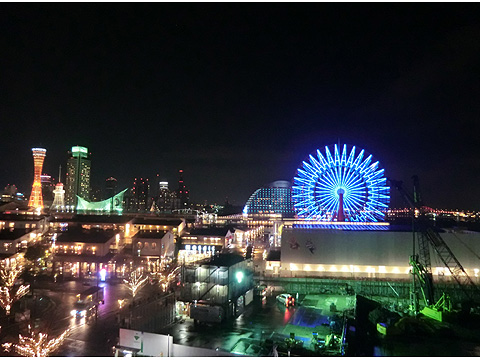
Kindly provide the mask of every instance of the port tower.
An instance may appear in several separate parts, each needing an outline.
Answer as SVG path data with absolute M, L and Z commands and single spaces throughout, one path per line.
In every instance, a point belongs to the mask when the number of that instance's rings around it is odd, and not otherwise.
M 33 155 L 34 161 L 34 180 L 33 182 L 31 196 L 30 195 L 28 206 L 37 209 L 43 209 L 43 200 L 41 182 L 41 177 L 43 164 L 46 154 L 46 149 L 40 148 L 32 148 Z

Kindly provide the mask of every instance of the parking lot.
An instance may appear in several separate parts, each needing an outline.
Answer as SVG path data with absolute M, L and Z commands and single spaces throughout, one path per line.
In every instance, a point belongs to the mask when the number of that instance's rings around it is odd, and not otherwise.
M 354 308 L 354 296 L 334 295 L 310 295 L 292 294 L 297 300 L 296 305 L 288 308 L 276 300 L 275 295 L 271 294 L 265 298 L 255 297 L 254 301 L 241 316 L 236 319 L 220 324 L 196 324 L 188 318 L 165 329 L 161 332 L 172 335 L 174 343 L 184 345 L 218 350 L 242 355 L 259 356 L 266 356 L 270 354 L 276 344 L 283 345 L 294 333 L 295 342 L 301 346 L 302 350 L 313 351 L 313 334 L 317 333 L 319 339 L 325 339 L 333 327 L 342 325 L 342 314 L 343 310 Z

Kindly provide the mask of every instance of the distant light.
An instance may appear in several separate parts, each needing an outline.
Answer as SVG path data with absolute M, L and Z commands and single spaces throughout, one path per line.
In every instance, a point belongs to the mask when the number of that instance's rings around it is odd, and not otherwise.
M 243 280 L 244 276 L 243 272 L 239 271 L 236 274 L 236 278 L 238 283 L 241 283 Z
M 100 279 L 101 281 L 105 281 L 106 279 L 106 274 L 107 272 L 105 268 L 102 268 L 100 271 Z

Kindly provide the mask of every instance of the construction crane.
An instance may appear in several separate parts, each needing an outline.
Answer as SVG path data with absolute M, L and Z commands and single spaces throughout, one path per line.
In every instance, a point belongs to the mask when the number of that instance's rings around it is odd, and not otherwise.
M 422 201 L 418 177 L 413 175 L 413 182 L 414 188 L 413 197 L 408 194 L 404 189 L 401 181 L 389 179 L 390 184 L 398 190 L 411 209 L 414 211 L 412 223 L 413 241 L 413 250 L 409 262 L 412 267 L 412 273 L 413 277 L 412 288 L 410 299 L 412 311 L 418 314 L 418 301 L 416 293 L 416 278 L 418 278 L 425 303 L 425 309 L 421 311 L 428 316 L 441 320 L 441 311 L 451 311 L 451 303 L 448 295 L 444 294 L 436 301 L 431 267 L 430 250 L 430 245 L 444 264 L 447 269 L 454 280 L 459 286 L 469 300 L 474 300 L 473 294 L 480 294 L 479 290 L 446 243 L 432 225 L 430 226 L 426 216 L 426 210 Z M 416 243 L 418 246 L 418 255 L 416 252 Z M 469 287 L 471 291 L 467 291 Z

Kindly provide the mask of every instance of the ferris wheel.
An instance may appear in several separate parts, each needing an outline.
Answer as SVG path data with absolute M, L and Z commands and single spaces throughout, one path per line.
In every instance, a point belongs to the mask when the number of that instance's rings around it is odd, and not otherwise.
M 324 153 L 317 149 L 316 154 L 310 154 L 308 159 L 302 163 L 302 167 L 298 169 L 292 185 L 294 206 L 298 216 L 310 220 L 329 221 L 374 222 L 383 221 L 390 198 L 384 170 L 380 166 L 378 161 L 373 162 L 372 155 L 367 154 L 363 148 L 357 155 L 355 145 L 347 152 L 347 145 L 343 145 L 343 150 L 339 152 L 339 146 L 334 145 L 334 155 L 326 145 Z

